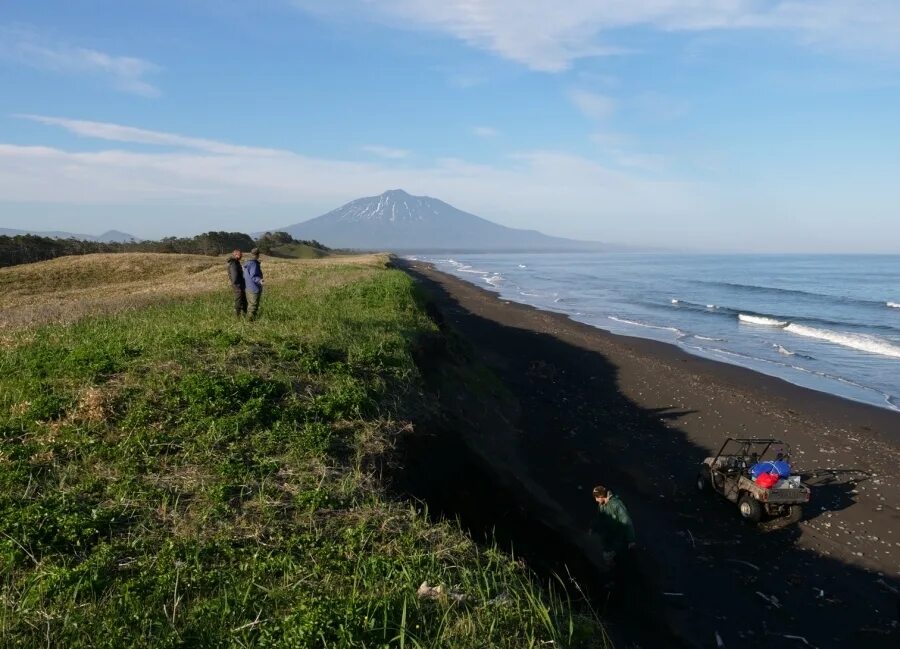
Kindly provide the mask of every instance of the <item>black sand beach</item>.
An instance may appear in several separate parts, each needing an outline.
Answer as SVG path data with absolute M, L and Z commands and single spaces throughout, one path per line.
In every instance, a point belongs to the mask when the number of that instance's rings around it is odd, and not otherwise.
M 424 288 L 449 329 L 459 333 L 500 380 L 516 403 L 515 434 L 492 440 L 486 434 L 477 449 L 487 464 L 513 472 L 544 514 L 533 525 L 532 551 L 551 563 L 582 563 L 581 575 L 594 560 L 590 540 L 583 536 L 594 510 L 589 489 L 598 482 L 621 494 L 635 521 L 646 597 L 639 609 L 594 603 L 604 609 L 616 636 L 635 639 L 642 646 L 712 646 L 739 647 L 897 647 L 900 640 L 900 414 L 806 389 L 744 369 L 692 356 L 671 345 L 611 334 L 558 315 L 501 300 L 494 294 L 440 272 L 421 262 L 399 262 Z M 729 436 L 779 436 L 794 447 L 794 465 L 814 491 L 802 522 L 794 526 L 760 530 L 741 521 L 734 506 L 693 487 L 699 463 Z M 517 532 L 503 530 L 515 517 L 496 521 L 497 536 L 521 539 L 529 521 L 517 520 Z M 543 538 L 567 541 L 555 547 Z

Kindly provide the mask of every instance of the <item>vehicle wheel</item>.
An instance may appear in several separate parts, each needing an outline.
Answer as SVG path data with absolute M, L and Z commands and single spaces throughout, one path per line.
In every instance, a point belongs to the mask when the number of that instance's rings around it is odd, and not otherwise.
M 787 516 L 787 520 L 789 524 L 797 523 L 801 521 L 803 517 L 803 506 L 799 504 L 795 504 L 790 506 L 789 511 Z
M 757 500 L 746 494 L 743 494 L 740 499 L 738 505 L 741 516 L 746 520 L 755 523 L 759 522 L 762 517 L 762 506 Z
M 702 492 L 706 491 L 710 488 L 710 484 L 709 475 L 707 471 L 702 470 L 698 472 L 696 480 L 696 485 L 698 490 Z

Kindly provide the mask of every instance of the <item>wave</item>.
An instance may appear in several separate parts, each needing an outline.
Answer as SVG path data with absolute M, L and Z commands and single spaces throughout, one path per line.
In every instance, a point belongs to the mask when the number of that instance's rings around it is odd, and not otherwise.
M 785 356 L 794 357 L 800 358 L 808 360 L 814 360 L 816 359 L 812 356 L 798 352 L 793 351 L 777 343 L 773 343 L 772 346 L 776 349 L 778 353 Z
M 785 331 L 802 336 L 822 340 L 846 347 L 875 354 L 896 358 L 900 358 L 900 346 L 878 337 L 868 335 L 839 332 L 815 328 L 790 322 L 785 328 Z
M 527 267 L 527 266 L 523 264 L 518 264 L 518 267 L 522 269 L 528 268 Z
M 900 303 L 888 301 L 887 303 L 886 301 L 886 306 L 892 308 L 900 308 Z
M 756 325 L 778 327 L 785 327 L 789 325 L 789 322 L 768 317 L 740 313 L 738 316 L 739 321 Z
M 670 303 L 676 308 L 721 317 L 732 317 L 737 316 L 739 320 L 752 324 L 772 326 L 785 326 L 796 319 L 827 327 L 851 327 L 856 328 L 863 327 L 867 329 L 882 331 L 893 334 L 897 332 L 897 327 L 884 324 L 868 323 L 859 323 L 850 321 L 834 320 L 806 315 L 793 316 L 789 314 L 776 315 L 747 310 L 740 310 L 727 306 L 698 303 L 673 298 Z M 649 306 L 659 308 L 659 303 L 645 302 Z M 774 322 L 764 322 L 770 320 Z
M 618 322 L 642 327 L 662 330 L 671 331 L 682 335 L 682 332 L 678 328 L 665 326 L 654 325 L 643 322 L 630 320 L 613 316 L 606 316 L 611 320 Z
M 752 293 L 763 293 L 783 295 L 789 295 L 797 297 L 809 297 L 839 302 L 883 306 L 880 302 L 866 299 L 841 296 L 798 289 L 793 289 L 774 287 L 770 286 L 719 281 L 694 280 L 694 283 L 706 285 L 730 288 Z
M 499 287 L 499 284 L 505 280 L 501 274 L 494 274 L 489 277 L 483 277 L 484 281 L 495 288 Z

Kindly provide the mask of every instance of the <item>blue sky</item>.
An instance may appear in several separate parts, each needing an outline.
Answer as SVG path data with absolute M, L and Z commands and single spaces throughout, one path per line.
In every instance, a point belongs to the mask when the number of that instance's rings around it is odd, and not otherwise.
M 900 4 L 894 0 L 469 0 L 134 0 L 4 1 L 0 12 L 0 227 L 98 233 L 114 227 L 147 238 L 217 229 L 259 231 L 308 219 L 355 198 L 397 187 L 436 197 L 502 224 L 580 238 L 705 250 L 899 252 L 900 232 Z

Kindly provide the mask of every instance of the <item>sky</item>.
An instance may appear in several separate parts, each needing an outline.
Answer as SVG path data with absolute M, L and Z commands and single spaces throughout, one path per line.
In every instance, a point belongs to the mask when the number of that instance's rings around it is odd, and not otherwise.
M 145 239 L 218 230 L 257 232 L 308 220 L 356 198 L 395 188 L 435 198 L 507 226 L 537 229 L 553 235 L 624 244 L 711 251 L 898 253 L 900 245 L 900 1 L 890 0 L 328 0 L 1 0 L 0 5 L 0 227 L 96 234 L 115 228 Z

